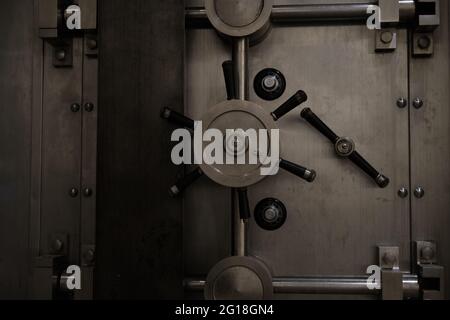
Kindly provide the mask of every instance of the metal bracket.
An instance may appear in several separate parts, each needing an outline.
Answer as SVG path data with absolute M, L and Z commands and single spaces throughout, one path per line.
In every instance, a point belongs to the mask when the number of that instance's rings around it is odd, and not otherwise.
M 72 51 L 73 37 L 82 34 L 84 30 L 88 35 L 85 42 L 87 50 L 85 51 L 87 56 L 95 56 L 98 54 L 97 49 L 97 44 L 95 31 L 97 28 L 97 0 L 38 0 L 39 36 L 48 41 L 54 47 L 53 60 L 54 67 L 71 67 L 73 64 L 73 56 Z M 66 10 L 71 5 L 77 5 L 80 9 L 80 21 L 81 29 L 69 30 L 66 24 L 67 19 L 72 14 Z
M 434 51 L 434 44 L 433 33 L 427 32 L 414 32 L 413 35 L 412 52 L 414 57 L 428 57 L 432 55 Z
M 383 269 L 394 270 L 399 270 L 399 247 L 391 246 L 379 246 L 378 249 L 379 262 L 379 266 Z
M 435 30 L 440 24 L 440 4 L 439 0 L 416 0 L 417 23 L 416 30 L 420 32 L 431 32 Z
M 404 296 L 403 287 L 403 274 L 400 270 L 399 265 L 399 247 L 391 246 L 378 246 L 378 253 L 379 265 L 381 269 L 381 283 L 382 293 L 381 291 L 382 300 L 403 300 Z
M 375 51 L 378 52 L 385 52 L 394 51 L 397 47 L 397 31 L 398 30 L 390 28 L 392 29 L 388 29 L 376 30 L 375 35 L 376 35 L 375 44 Z
M 413 57 L 431 57 L 434 51 L 434 45 L 433 32 L 440 24 L 440 4 L 439 0 L 416 0 L 416 14 L 417 18 L 412 40 L 412 53 Z
M 380 8 L 380 18 L 381 26 L 384 27 L 389 26 L 396 25 L 399 23 L 400 19 L 400 5 L 399 1 L 385 0 L 379 0 L 379 4 L 378 5 Z
M 68 40 L 60 41 L 50 41 L 51 44 L 52 42 L 53 48 L 53 65 L 56 67 L 72 67 L 73 63 L 73 39 L 66 39 Z
M 437 244 L 433 241 L 416 241 L 414 244 L 415 261 L 417 262 L 417 271 L 419 276 L 419 280 L 421 297 L 424 300 L 441 300 L 445 299 L 444 290 L 444 267 L 436 264 L 437 262 Z

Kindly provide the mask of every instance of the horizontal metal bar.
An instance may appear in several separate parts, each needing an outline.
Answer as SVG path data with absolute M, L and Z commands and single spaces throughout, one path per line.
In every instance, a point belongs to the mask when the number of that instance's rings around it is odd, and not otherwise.
M 376 295 L 380 294 L 381 290 L 370 290 L 367 285 L 367 276 L 347 276 L 345 277 L 282 277 L 273 279 L 274 292 L 281 294 L 340 294 L 344 295 L 348 294 L 357 295 Z M 411 298 L 417 298 L 419 294 L 419 284 L 417 275 L 404 274 L 403 279 L 403 284 L 404 296 L 406 299 Z M 185 288 L 190 291 L 201 291 L 205 288 L 206 281 L 201 279 L 187 279 L 185 282 Z
M 365 21 L 368 17 L 367 10 L 370 5 L 377 4 L 376 3 L 342 4 L 305 5 L 274 5 L 272 12 L 272 21 L 276 23 L 291 23 L 310 22 L 333 21 Z M 415 4 L 413 0 L 408 0 L 404 1 L 399 1 L 400 5 L 400 22 L 408 22 L 413 20 L 415 16 Z M 204 8 L 192 8 L 188 7 L 186 10 L 186 20 L 192 24 L 203 22 L 208 19 Z

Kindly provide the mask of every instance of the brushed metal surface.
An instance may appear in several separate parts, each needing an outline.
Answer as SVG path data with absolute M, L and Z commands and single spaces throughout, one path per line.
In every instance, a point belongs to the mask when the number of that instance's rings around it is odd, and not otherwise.
M 441 1 L 441 25 L 434 33 L 435 48 L 433 57 L 426 59 L 411 59 L 411 77 L 410 81 L 411 89 L 410 102 L 419 97 L 425 102 L 421 110 L 410 107 L 411 119 L 411 152 L 412 190 L 419 186 L 425 188 L 425 194 L 423 198 L 412 197 L 412 235 L 413 241 L 428 240 L 436 241 L 438 246 L 438 263 L 445 267 L 446 297 L 450 298 L 450 280 L 449 276 L 450 260 L 450 235 L 448 231 L 450 224 L 450 133 L 449 129 L 450 113 L 450 97 L 449 93 L 450 79 L 449 18 L 449 1 Z
M 286 204 L 290 216 L 284 228 L 275 233 L 265 233 L 252 224 L 249 231 L 250 252 L 263 258 L 274 270 L 275 275 L 333 275 L 365 273 L 367 266 L 377 262 L 374 256 L 376 244 L 394 244 L 400 246 L 400 266 L 404 271 L 409 271 L 409 202 L 396 197 L 399 185 L 408 183 L 409 176 L 408 153 L 408 112 L 395 107 L 398 97 L 407 95 L 407 35 L 405 30 L 399 30 L 399 46 L 395 52 L 388 54 L 374 54 L 372 33 L 364 26 L 318 26 L 300 28 L 291 27 L 274 29 L 265 42 L 250 51 L 250 79 L 261 69 L 271 66 L 283 72 L 287 80 L 286 96 L 301 88 L 308 93 L 309 99 L 306 105 L 310 107 L 339 134 L 352 137 L 361 153 L 382 171 L 392 178 L 391 186 L 383 190 L 378 189 L 357 167 L 336 157 L 328 141 L 299 118 L 298 112 L 293 112 L 279 123 L 283 145 L 283 156 L 316 168 L 318 175 L 314 183 L 309 185 L 283 173 L 248 190 L 252 204 L 265 197 L 274 196 Z M 260 100 L 253 92 L 250 98 L 270 108 L 271 104 Z
M 183 253 L 185 274 L 208 274 L 209 270 L 219 261 L 231 254 L 231 220 L 233 209 L 231 199 L 231 189 L 221 186 L 208 179 L 202 179 L 185 192 L 183 209 L 184 215 L 183 236 L 184 242 Z M 201 119 L 205 111 L 217 104 L 227 99 L 222 64 L 226 60 L 231 60 L 231 45 L 221 40 L 213 30 L 205 29 L 201 30 L 187 30 L 186 35 L 185 72 L 185 114 L 194 119 Z M 208 199 L 208 201 L 199 201 L 199 199 Z
M 396 107 L 397 98 L 408 94 L 406 31 L 399 31 L 399 47 L 394 53 L 376 55 L 373 51 L 373 35 L 363 26 L 316 26 L 299 28 L 293 27 L 274 28 L 265 41 L 250 49 L 249 67 L 251 80 L 262 68 L 275 67 L 285 74 L 288 84 L 285 96 L 274 102 L 261 101 L 253 91 L 249 99 L 262 105 L 270 111 L 299 88 L 305 90 L 310 98 L 307 105 L 311 107 L 340 134 L 352 137 L 363 154 L 392 178 L 392 185 L 381 191 L 355 166 L 336 157 L 332 145 L 299 118 L 299 109 L 280 121 L 284 156 L 317 169 L 318 177 L 313 185 L 308 185 L 285 173 L 272 177 L 249 189 L 251 208 L 264 197 L 276 197 L 285 202 L 290 216 L 285 226 L 279 231 L 270 233 L 260 230 L 252 221 L 249 232 L 249 253 L 261 258 L 272 267 L 276 276 L 360 274 L 365 272 L 367 265 L 376 264 L 376 246 L 382 244 L 395 244 L 401 247 L 400 265 L 404 271 L 409 271 L 409 201 L 397 197 L 398 188 L 409 183 L 408 130 L 408 111 Z M 214 31 L 206 29 L 187 30 L 186 77 L 186 112 L 196 118 L 217 102 L 226 98 L 224 82 L 220 67 L 231 51 L 231 47 L 217 37 Z M 185 239 L 190 239 L 189 253 L 185 259 L 186 270 L 198 275 L 214 262 L 218 248 L 223 255 L 229 250 L 227 246 L 202 246 L 201 254 L 194 249 L 200 240 L 204 243 L 221 241 L 226 244 L 226 227 L 211 238 L 201 232 L 211 227 L 204 222 L 202 228 L 193 228 L 191 224 L 185 227 Z M 187 194 L 186 203 L 192 204 L 195 198 L 208 198 L 211 205 L 185 206 L 185 214 L 198 223 L 207 216 L 213 227 L 229 219 L 229 208 L 214 203 L 223 203 L 227 193 L 214 192 L 197 185 Z

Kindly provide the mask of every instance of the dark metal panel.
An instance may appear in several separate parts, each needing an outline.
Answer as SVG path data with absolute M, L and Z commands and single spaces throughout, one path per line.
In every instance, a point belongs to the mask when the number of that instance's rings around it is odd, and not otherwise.
M 22 299 L 26 297 L 27 291 L 27 279 L 29 215 L 31 123 L 32 82 L 33 74 L 33 0 L 19 1 L 2 1 L 2 8 L 0 12 L 0 29 L 2 33 L 0 48 L 0 211 L 0 299 Z
M 82 151 L 82 194 L 81 237 L 81 241 L 82 245 L 95 245 L 95 223 L 96 201 L 96 179 L 97 157 L 97 125 L 98 103 L 97 91 L 98 87 L 98 61 L 97 57 L 89 56 L 85 56 L 83 63 L 83 106 L 82 110 L 83 114 Z
M 412 197 L 412 212 L 413 240 L 433 240 L 438 242 L 438 261 L 445 267 L 446 277 L 446 297 L 450 298 L 450 235 L 448 229 L 450 225 L 450 135 L 450 99 L 449 90 L 450 86 L 449 11 L 449 1 L 441 1 L 441 25 L 434 33 L 434 55 L 429 58 L 411 59 L 411 94 L 410 99 L 421 98 L 424 102 L 423 108 L 419 109 L 411 108 L 411 152 L 412 188 L 420 186 L 425 189 L 425 196 L 420 199 Z
M 180 0 L 153 1 L 101 0 L 99 4 L 100 25 L 99 106 L 98 187 L 96 286 L 96 298 L 182 298 L 183 265 L 182 260 L 182 221 L 181 200 L 169 199 L 168 188 L 175 180 L 178 170 L 170 162 L 170 136 L 172 127 L 160 119 L 159 113 L 162 107 L 167 105 L 179 111 L 183 111 L 184 15 L 184 2 Z
M 48 254 L 50 250 L 50 240 L 53 235 L 68 235 L 68 243 L 64 244 L 69 254 L 70 262 L 78 264 L 79 258 L 80 198 L 81 162 L 81 111 L 75 112 L 70 108 L 73 103 L 81 104 L 82 86 L 82 39 L 76 37 L 73 41 L 73 67 L 67 68 L 54 68 L 53 63 L 53 46 L 46 42 L 44 49 L 43 105 L 42 162 L 41 226 L 40 241 L 40 254 Z M 77 196 L 73 197 L 69 194 L 72 188 L 76 188 L 78 192 Z
M 85 268 L 83 274 L 88 275 L 92 275 L 92 270 L 95 265 L 95 253 L 96 207 L 96 189 L 97 147 L 98 93 L 98 60 L 96 55 L 86 55 L 86 49 L 83 62 L 83 106 L 82 110 L 83 114 L 82 131 L 82 175 L 81 184 L 82 188 L 81 211 L 81 226 L 80 231 L 81 253 L 80 261 Z M 93 280 L 90 276 L 82 289 L 83 299 L 91 299 L 93 296 Z M 84 47 L 88 48 L 89 45 L 94 46 L 90 41 L 95 41 L 95 35 L 84 36 Z

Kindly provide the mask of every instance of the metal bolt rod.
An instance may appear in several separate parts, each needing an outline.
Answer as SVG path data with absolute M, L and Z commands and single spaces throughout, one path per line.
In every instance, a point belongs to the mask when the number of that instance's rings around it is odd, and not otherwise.
M 232 58 L 235 89 L 235 98 L 239 100 L 248 100 L 249 96 L 248 65 L 248 61 L 249 41 L 247 37 L 233 38 Z M 233 194 L 232 198 L 234 211 L 233 214 L 233 241 L 232 245 L 233 251 L 233 255 L 238 256 L 245 256 L 247 252 L 247 221 L 241 218 L 239 202 L 239 198 L 237 194 L 237 190 L 232 190 Z
M 281 294 L 341 294 L 364 295 L 379 295 L 381 290 L 379 289 L 370 290 L 367 286 L 367 276 L 346 276 L 344 277 L 282 277 L 273 279 L 274 292 Z M 419 298 L 419 283 L 417 275 L 403 274 L 403 290 L 405 299 L 415 298 Z M 205 281 L 201 279 L 186 279 L 184 284 L 186 289 L 192 291 L 200 291 L 204 289 Z
M 232 256 L 247 256 L 247 220 L 241 219 L 240 206 L 238 193 L 238 189 L 232 189 L 232 201 L 233 205 L 232 222 Z
M 241 100 L 248 100 L 249 96 L 248 61 L 249 41 L 247 37 L 233 39 L 233 48 L 232 55 L 233 69 L 235 88 L 235 95 L 236 99 Z
M 273 22 L 280 23 L 311 22 L 330 21 L 359 21 L 364 24 L 368 17 L 367 8 L 375 3 L 362 3 L 358 4 L 333 4 L 311 5 L 274 5 L 271 17 Z M 399 1 L 400 7 L 400 22 L 409 22 L 414 20 L 416 11 L 415 4 L 413 0 L 407 1 Z M 204 8 L 186 8 L 186 20 L 194 24 L 208 19 Z

